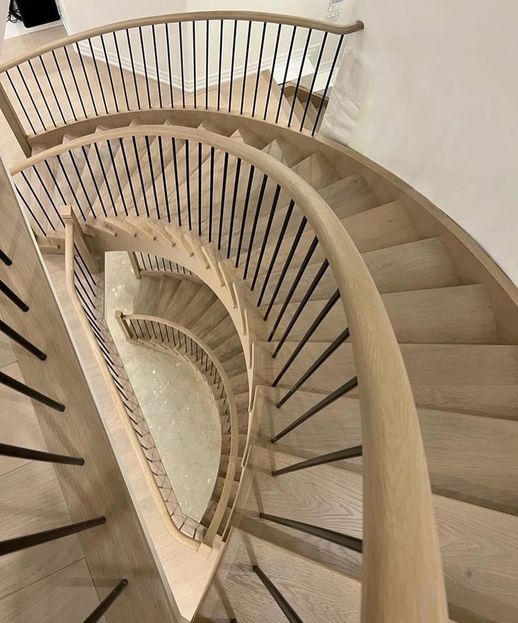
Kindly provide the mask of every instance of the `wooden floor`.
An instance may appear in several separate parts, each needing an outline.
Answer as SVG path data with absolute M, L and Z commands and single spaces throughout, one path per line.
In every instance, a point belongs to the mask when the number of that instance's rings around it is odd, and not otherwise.
M 50 278 L 79 357 L 111 442 L 144 527 L 156 552 L 181 614 L 187 619 L 191 618 L 204 591 L 220 552 L 221 540 L 216 541 L 214 548 L 208 557 L 179 542 L 169 529 L 169 519 L 164 516 L 148 482 L 148 466 L 142 460 L 128 427 L 125 413 L 121 410 L 116 401 L 113 388 L 109 386 L 101 371 L 99 363 L 92 346 L 92 339 L 86 332 L 83 324 L 79 318 L 67 293 L 64 277 L 64 256 L 44 256 Z
M 100 603 L 78 537 L 72 535 L 61 540 L 58 548 L 54 542 L 0 557 L 0 623 L 24 622 L 37 623 L 43 620 L 58 623 L 72 623 L 82 620 Z M 0 506 L 0 540 L 11 538 L 51 528 L 72 522 L 53 465 L 20 459 L 0 457 L 0 487 L 2 502 Z M 0 427 L 2 431 L 2 442 L 40 449 L 46 447 L 31 401 L 7 388 L 0 386 Z M 9 341 L 0 333 L 0 368 L 3 373 L 21 380 L 20 370 Z
M 4 40 L 3 44 L 1 47 L 0 62 L 4 62 L 21 54 L 29 52 L 35 48 L 67 35 L 63 26 L 57 26 L 52 28 L 42 30 L 32 33 Z M 25 157 L 8 124 L 3 115 L 0 112 L 0 128 L 1 154 L 7 169 L 24 159 Z

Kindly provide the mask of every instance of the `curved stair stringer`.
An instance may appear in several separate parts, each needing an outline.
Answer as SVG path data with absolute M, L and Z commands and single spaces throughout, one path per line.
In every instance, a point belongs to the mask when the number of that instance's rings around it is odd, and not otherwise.
M 230 381 L 224 366 L 215 353 L 206 342 L 201 339 L 186 327 L 168 319 L 157 316 L 138 314 L 120 315 L 121 321 L 128 320 L 137 320 L 157 322 L 175 329 L 183 333 L 199 345 L 201 349 L 205 351 L 214 364 L 223 382 L 225 393 L 227 397 L 230 417 L 230 441 L 229 460 L 226 468 L 225 481 L 217 502 L 217 506 L 203 539 L 205 545 L 211 546 L 218 532 L 223 521 L 225 512 L 231 496 L 233 484 L 236 479 L 236 475 L 239 456 L 239 439 L 237 407 Z M 133 343 L 138 344 L 167 353 L 173 350 L 184 357 L 190 364 L 194 365 L 188 356 L 179 349 L 172 349 L 157 340 L 146 340 L 132 336 L 128 339 Z M 205 382 L 210 385 L 210 380 L 205 377 Z M 200 369 L 195 366 L 198 371 L 204 376 Z M 224 524 L 228 524 L 229 518 Z

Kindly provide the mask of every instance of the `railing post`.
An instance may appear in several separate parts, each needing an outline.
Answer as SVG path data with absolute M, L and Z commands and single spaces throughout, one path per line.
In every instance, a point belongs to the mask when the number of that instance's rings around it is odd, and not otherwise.
M 116 311 L 115 312 L 115 317 L 124 335 L 124 336 L 128 341 L 132 339 L 132 336 L 126 322 L 124 314 L 120 311 L 118 310 Z
M 128 255 L 134 275 L 136 279 L 141 279 L 141 271 L 136 257 L 136 253 L 132 251 L 128 251 Z
M 65 229 L 70 228 L 73 233 L 73 242 L 77 247 L 89 270 L 93 275 L 102 272 L 102 259 L 95 255 L 86 241 L 86 236 L 71 206 L 68 205 L 61 208 L 61 214 L 65 225 Z
M 28 159 L 32 154 L 32 149 L 30 144 L 28 141 L 27 136 L 18 116 L 11 104 L 3 86 L 0 84 L 0 107 L 23 152 Z

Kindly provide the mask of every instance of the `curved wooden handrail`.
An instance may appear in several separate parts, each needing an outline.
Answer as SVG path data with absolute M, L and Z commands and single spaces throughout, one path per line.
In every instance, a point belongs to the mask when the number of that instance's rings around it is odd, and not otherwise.
M 295 26 L 317 30 L 341 35 L 350 34 L 364 29 L 364 23 L 359 20 L 351 24 L 345 25 L 340 25 L 325 21 L 275 13 L 247 11 L 232 11 L 219 10 L 215 11 L 198 11 L 160 15 L 144 18 L 138 18 L 117 22 L 100 27 L 90 29 L 58 39 L 50 43 L 37 47 L 29 53 L 22 54 L 5 62 L 0 64 L 0 74 L 22 63 L 54 50 L 97 36 L 128 29 L 154 25 L 171 23 L 213 20 L 223 20 L 254 21 Z
M 164 324 L 185 334 L 202 348 L 213 362 L 222 380 L 228 400 L 230 419 L 230 429 L 231 441 L 228 467 L 222 491 L 213 517 L 205 533 L 203 542 L 207 545 L 211 546 L 221 524 L 231 493 L 237 465 L 239 438 L 237 409 L 234 395 L 231 387 L 230 380 L 220 360 L 211 348 L 202 340 L 187 328 L 175 322 L 161 317 L 142 314 L 120 314 L 121 319 L 149 321 Z
M 337 283 L 350 329 L 359 384 L 364 460 L 364 533 L 362 599 L 362 622 L 368 623 L 445 623 L 448 619 L 444 582 L 430 483 L 414 398 L 400 349 L 379 292 L 358 250 L 339 219 L 317 191 L 287 167 L 271 156 L 250 146 L 204 130 L 173 126 L 136 126 L 101 132 L 74 140 L 36 155 L 14 170 L 13 174 L 55 155 L 84 145 L 119 137 L 164 136 L 205 143 L 242 159 L 268 175 L 289 195 L 308 220 L 321 244 Z

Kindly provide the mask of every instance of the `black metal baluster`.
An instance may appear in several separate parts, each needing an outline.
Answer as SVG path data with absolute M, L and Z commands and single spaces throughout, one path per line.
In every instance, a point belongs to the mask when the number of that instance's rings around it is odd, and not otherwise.
M 122 202 L 124 210 L 126 216 L 128 216 L 128 211 L 125 197 L 124 195 L 119 173 L 119 167 L 115 165 L 115 161 L 114 154 L 111 143 L 111 140 L 108 140 L 107 143 L 108 148 L 112 165 L 112 171 L 114 171 L 118 189 L 119 191 L 119 196 Z
M 153 194 L 156 210 L 157 215 L 157 219 L 160 220 L 160 212 L 158 199 L 158 195 L 156 187 L 156 182 L 153 164 L 153 159 L 151 155 L 151 152 L 149 136 L 146 135 L 145 138 L 147 158 L 148 158 L 148 165 L 151 177 L 151 181 Z
M 295 202 L 291 200 L 288 207 L 283 223 L 281 227 L 273 253 L 263 282 L 257 304 L 258 308 L 261 304 L 272 272 L 276 262 L 279 251 L 281 246 L 294 209 Z
M 263 519 L 282 525 L 287 526 L 326 540 L 360 553 L 362 552 L 362 540 L 357 538 L 346 535 L 324 528 L 290 519 L 264 513 L 258 515 Z
M 178 174 L 178 168 L 176 146 L 176 140 L 173 136 L 172 140 L 173 154 L 173 161 L 175 177 L 175 187 L 177 208 L 178 224 L 181 228 L 182 223 L 181 212 L 181 208 L 179 187 Z
M 338 44 L 337 49 L 334 56 L 326 83 L 325 87 L 321 95 L 321 101 L 317 113 L 311 135 L 314 136 L 317 129 L 318 124 L 325 102 L 330 85 L 339 56 L 344 37 L 344 35 L 341 35 Z
M 301 64 L 297 80 L 290 112 L 288 120 L 288 127 L 291 127 L 292 118 L 294 113 L 295 106 L 297 101 L 297 96 L 303 72 L 305 59 L 307 58 L 307 53 L 311 37 L 313 30 L 309 28 L 304 49 L 301 59 Z
M 336 350 L 341 345 L 349 338 L 349 331 L 347 327 L 323 352 L 307 370 L 301 376 L 276 405 L 280 408 L 312 375 Z
M 72 151 L 69 151 L 68 153 L 76 174 L 79 183 L 82 189 L 92 215 L 96 218 L 96 214 L 93 208 L 93 205 L 87 192 L 85 186 L 83 182 L 82 176 L 80 173 Z M 80 207 L 80 210 L 84 219 L 84 213 Z
M 47 127 L 42 118 L 39 108 L 36 104 L 34 100 L 32 92 L 29 88 L 26 81 L 24 74 L 22 72 L 19 64 L 16 68 L 24 86 L 28 96 L 34 108 L 43 129 L 47 131 Z M 24 104 L 20 99 L 20 103 L 23 110 L 25 106 Z M 14 89 L 12 81 L 11 83 Z
M 321 265 L 306 292 L 299 303 L 296 310 L 282 335 L 272 356 L 274 359 L 280 351 L 280 349 L 287 339 L 292 329 L 307 303 L 329 267 L 329 263 L 327 258 Z
M 92 43 L 90 38 L 87 40 L 89 45 L 96 75 L 100 90 L 105 111 L 108 115 L 108 108 L 103 86 L 100 76 L 100 73 L 98 68 L 97 61 L 93 48 Z
M 58 464 L 64 464 L 82 466 L 85 462 L 84 458 L 69 456 L 31 449 L 18 446 L 0 443 L 0 455 L 16 458 L 19 458 L 44 462 L 50 462 Z
M 154 52 L 155 67 L 156 73 L 157 89 L 158 93 L 159 105 L 160 109 L 163 109 L 163 105 L 161 89 L 160 70 L 159 68 L 158 53 L 156 42 L 156 34 L 155 25 L 153 24 L 151 25 L 152 31 L 152 37 Z
M 227 247 L 227 259 L 229 259 L 231 254 L 231 249 L 234 227 L 235 214 L 238 191 L 239 183 L 240 182 L 241 158 L 238 158 L 236 168 L 234 179 L 234 187 L 233 191 L 231 212 L 230 225 L 228 236 Z
M 272 476 L 277 477 L 285 474 L 320 465 L 347 459 L 356 458 L 362 456 L 362 445 L 349 448 L 329 453 L 302 461 L 294 463 L 286 467 L 275 470 L 272 471 Z
M 30 59 L 27 62 L 39 91 L 42 99 L 44 103 L 54 127 L 57 127 L 57 125 L 49 105 L 48 100 L 42 88 Z M 41 62 L 41 55 L 40 57 L 39 57 Z
M 222 18 L 220 21 L 219 52 L 218 67 L 218 77 L 217 100 L 217 110 L 220 111 L 221 89 L 222 62 L 223 50 L 223 32 L 224 22 Z
M 280 432 L 271 438 L 271 442 L 275 443 L 287 434 L 302 424 L 310 418 L 338 399 L 346 394 L 358 385 L 358 381 L 357 377 L 354 377 L 326 396 Z
M 29 306 L 2 280 L 0 280 L 0 292 L 3 294 L 20 309 L 25 312 L 29 311 Z
M 0 372 L 0 384 L 4 385 L 17 392 L 27 396 L 50 407 L 55 410 L 62 412 L 65 410 L 65 406 L 51 398 L 45 395 L 17 380 L 9 376 L 2 372 Z
M 208 18 L 205 22 L 205 107 L 208 111 L 209 105 L 209 76 L 210 72 L 209 51 L 209 38 L 210 24 Z
M 306 102 L 304 110 L 299 129 L 299 131 L 302 131 L 306 118 L 309 107 L 311 104 L 311 97 L 313 93 L 315 84 L 317 79 L 321 63 L 322 58 L 326 43 L 328 34 L 326 31 L 324 35 L 319 52 L 316 65 L 315 66 L 312 80 Z
M 152 108 L 150 90 L 147 63 L 145 52 L 145 47 L 143 38 L 142 27 L 138 26 L 140 43 L 141 48 L 142 60 L 144 71 L 145 80 L 148 105 L 150 109 Z
M 39 221 L 35 216 L 34 214 L 18 186 L 16 186 L 16 190 L 20 199 L 29 213 L 33 221 L 41 232 L 44 237 L 46 237 L 48 233 L 44 230 Z
M 196 110 L 197 104 L 197 79 L 196 56 L 196 23 L 193 19 L 192 24 L 192 41 L 193 75 L 193 105 Z
M 242 116 L 244 108 L 245 95 L 247 80 L 247 74 L 249 54 L 251 35 L 252 21 L 248 21 L 248 25 L 247 40 L 243 70 L 243 80 L 241 96 L 240 113 Z
M 182 100 L 183 109 L 186 107 L 185 96 L 185 88 L 184 65 L 183 49 L 182 30 L 182 22 L 180 21 L 178 22 L 179 38 L 180 64 L 181 78 Z
M 213 211 L 214 203 L 213 199 L 214 183 L 214 177 L 215 155 L 215 148 L 211 146 L 210 155 L 210 169 L 209 192 L 209 224 L 208 239 L 210 243 L 212 241 L 213 219 Z
M 261 37 L 261 41 L 257 68 L 255 86 L 253 102 L 251 114 L 252 118 L 255 116 L 255 112 L 257 101 L 258 92 L 260 77 L 262 69 L 262 61 L 265 39 L 267 24 L 268 23 L 264 22 Z
M 7 77 L 11 87 L 18 101 L 20 108 L 23 112 L 28 122 L 30 127 L 33 134 L 37 133 L 30 117 L 28 113 L 27 108 L 24 104 L 19 94 L 9 73 L 8 69 L 5 73 Z M 17 68 L 19 73 L 21 73 L 19 66 Z
M 66 46 L 64 46 L 63 49 L 67 62 L 69 68 L 70 74 L 73 80 L 76 92 L 85 118 L 87 117 L 86 109 L 81 94 L 77 80 L 76 75 L 76 71 L 73 69 L 68 50 Z
M 300 224 L 293 241 L 289 252 L 280 275 L 278 279 L 273 293 L 264 316 L 263 319 L 267 320 L 275 302 L 279 291 L 289 268 L 307 223 L 306 217 L 302 217 Z
M 52 529 L 20 537 L 11 538 L 0 542 L 0 556 L 8 554 L 71 535 L 106 523 L 106 518 L 103 516 L 92 519 L 66 525 L 59 528 Z
M 119 45 L 117 37 L 117 32 L 113 30 L 113 34 L 112 32 L 118 63 L 121 83 L 123 88 L 124 95 L 124 99 L 126 104 L 126 108 L 129 112 L 130 108 L 128 94 L 122 65 L 120 52 Z
M 158 141 L 160 157 L 161 173 L 164 195 L 166 207 L 167 219 L 169 223 L 171 223 L 171 219 L 169 201 L 165 170 L 165 163 L 163 150 L 162 137 L 158 135 Z
M 63 74 L 60 66 L 58 62 L 56 54 L 53 49 L 51 52 L 57 72 L 59 76 L 61 84 L 69 105 L 74 121 L 78 121 L 72 103 L 70 96 L 69 91 L 64 80 Z
M 222 237 L 225 202 L 226 187 L 228 166 L 229 153 L 225 151 L 224 160 L 222 180 L 222 188 L 220 206 L 219 226 L 217 247 L 219 251 L 221 248 Z
M 12 261 L 8 255 L 2 250 L 0 248 L 0 261 L 2 261 L 5 265 L 10 266 L 12 265 Z
M 81 50 L 78 43 L 76 43 L 75 48 L 76 48 L 76 52 L 79 57 L 79 61 L 80 61 L 89 95 L 91 100 L 95 115 L 99 115 L 95 101 L 94 96 L 90 82 L 90 79 L 86 70 L 85 64 Z M 79 99 L 81 99 L 81 91 L 79 91 Z
M 115 88 L 111 69 L 110 62 L 109 62 L 105 43 L 103 34 L 101 34 L 100 37 L 102 47 L 109 79 L 110 84 L 112 92 L 112 95 L 116 112 L 119 112 L 119 107 Z
M 316 236 L 313 240 L 295 277 L 284 301 L 268 338 L 268 341 L 271 341 L 281 321 L 285 311 L 294 294 L 303 275 L 318 244 Z
M 299 340 L 296 347 L 292 352 L 275 379 L 272 384 L 272 388 L 276 386 L 289 368 L 292 363 L 326 316 L 339 299 L 341 294 L 336 290 L 303 336 L 301 340 Z
M 138 174 L 144 202 L 146 213 L 146 215 L 149 219 L 150 214 L 146 190 L 144 182 L 142 170 L 135 136 L 132 136 L 132 142 L 135 159 L 137 166 Z
M 141 109 L 139 88 L 138 90 L 137 76 L 135 70 L 134 60 L 131 39 L 130 40 L 129 29 L 126 30 L 126 35 L 130 60 L 132 71 L 134 87 L 136 97 L 137 101 L 137 109 Z
M 275 44 L 270 73 L 269 83 L 268 88 L 263 117 L 263 120 L 266 120 L 267 116 L 270 99 L 275 67 L 277 56 L 280 38 L 281 34 L 282 24 L 279 23 L 278 26 Z
M 189 160 L 190 156 L 189 145 L 189 140 L 186 140 L 184 145 L 185 153 L 185 173 L 186 191 L 186 195 L 188 215 L 188 228 L 190 232 L 192 229 L 191 200 L 190 183 L 190 165 Z
M 39 360 L 46 360 L 47 355 L 19 333 L 2 320 L 0 318 L 0 331 L 8 337 L 17 343 L 29 352 L 36 356 Z
M 173 83 L 172 71 L 170 42 L 169 29 L 169 23 L 164 23 L 165 34 L 166 40 L 166 45 L 168 65 L 169 90 L 171 108 L 175 107 L 174 106 Z
M 85 619 L 83 623 L 94 623 L 98 622 L 111 606 L 119 596 L 128 584 L 128 579 L 122 579 L 117 585 L 90 615 Z
M 45 218 L 53 231 L 56 229 L 54 224 L 47 213 L 47 212 L 44 208 L 38 195 L 35 191 L 32 184 L 30 184 L 26 175 L 25 171 L 21 171 L 21 174 L 26 184 L 41 210 Z M 24 196 L 20 194 L 24 200 L 26 207 L 29 208 L 28 204 L 23 197 Z M 31 210 L 31 215 L 33 215 Z
M 107 211 L 102 197 L 100 194 L 98 185 L 97 180 L 94 174 L 88 157 L 88 153 L 84 145 L 81 148 L 85 161 L 87 167 L 95 189 L 95 193 L 99 200 L 104 216 L 107 217 Z
M 56 178 L 53 171 L 49 164 L 49 159 L 45 159 L 44 163 L 48 173 L 51 178 L 55 188 L 56 188 L 64 205 L 67 205 L 67 201 L 61 189 L 61 187 L 57 182 Z
M 284 75 L 282 83 L 281 91 L 278 103 L 275 119 L 275 123 L 277 124 L 279 119 L 282 103 L 284 102 L 284 94 L 287 78 L 289 67 L 291 60 L 292 52 L 295 38 L 297 30 L 297 26 L 292 26 L 292 34 L 289 47 Z
M 98 143 L 93 143 L 94 147 L 100 167 L 102 175 L 104 180 L 104 184 L 107 189 L 115 216 L 118 216 L 117 211 L 116 204 L 112 192 L 111 185 L 108 181 L 107 175 L 105 169 L 99 150 Z M 102 202 L 99 192 L 99 200 Z
M 251 290 L 253 291 L 257 282 L 257 281 L 267 245 L 269 241 L 269 236 L 272 224 L 275 217 L 278 202 L 281 190 L 281 186 L 277 184 L 269 215 L 260 250 L 251 286 Z
M 198 177 L 198 235 L 202 237 L 202 145 L 201 141 L 198 145 L 198 171 L 197 169 Z
M 258 565 L 253 565 L 252 569 L 259 578 L 267 590 L 273 598 L 285 616 L 289 623 L 303 623 L 303 621 L 278 589 Z
M 264 173 L 263 177 L 257 203 L 251 232 L 249 242 L 247 253 L 247 257 L 243 274 L 243 279 L 247 278 L 248 271 L 250 263 L 256 231 L 261 209 L 265 191 L 266 185 L 268 181 L 268 175 Z
M 138 205 L 136 199 L 135 191 L 133 186 L 132 175 L 130 171 L 126 152 L 123 139 L 120 137 L 118 138 L 121 152 L 123 157 L 124 165 L 132 199 L 135 211 L 137 216 L 139 215 Z
M 231 66 L 229 87 L 228 108 L 228 112 L 231 112 L 233 87 L 234 77 L 235 53 L 236 49 L 237 27 L 237 20 L 234 20 L 233 39 L 232 45 Z
M 51 205 L 57 217 L 59 223 L 64 224 L 63 219 L 46 184 L 44 182 L 42 178 L 36 164 L 32 168 L 32 169 L 39 181 L 41 186 Z M 24 172 L 23 174 L 24 179 L 26 179 Z M 36 197 L 36 194 L 33 195 Z M 32 192 L 32 185 L 31 190 Z
M 242 219 L 241 223 L 238 246 L 235 264 L 236 269 L 239 265 L 240 257 L 242 248 L 249 204 L 254 175 L 255 171 L 255 167 L 251 166 L 248 180 L 246 193 L 244 202 Z

